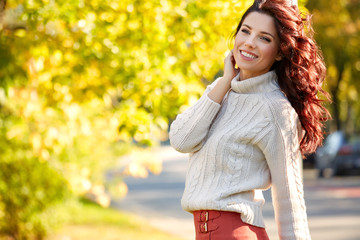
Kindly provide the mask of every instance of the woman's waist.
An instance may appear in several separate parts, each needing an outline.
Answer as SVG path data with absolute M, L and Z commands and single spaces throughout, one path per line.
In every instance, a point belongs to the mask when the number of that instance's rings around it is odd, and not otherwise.
M 182 206 L 184 210 L 189 212 L 197 216 L 204 212 L 208 212 L 209 216 L 210 217 L 214 216 L 218 214 L 217 212 L 224 212 L 224 214 L 236 215 L 240 217 L 245 222 L 252 225 L 260 227 L 266 227 L 263 221 L 262 208 L 264 202 L 256 202 L 240 201 L 236 202 L 234 201 L 226 203 L 222 202 L 200 202 L 194 203 L 196 202 L 190 202 L 182 201 Z

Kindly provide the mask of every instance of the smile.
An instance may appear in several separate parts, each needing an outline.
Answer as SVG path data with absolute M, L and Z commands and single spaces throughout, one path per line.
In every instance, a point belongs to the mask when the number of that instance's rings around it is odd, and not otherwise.
M 257 58 L 257 56 L 244 51 L 240 50 L 241 55 L 245 56 L 244 57 L 253 59 Z

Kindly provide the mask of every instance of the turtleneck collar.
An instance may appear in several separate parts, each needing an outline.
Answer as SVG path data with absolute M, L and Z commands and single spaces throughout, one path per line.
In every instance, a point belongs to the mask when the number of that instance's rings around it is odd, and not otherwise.
M 232 79 L 231 84 L 231 89 L 236 92 L 239 93 L 246 94 L 263 93 L 272 91 L 280 89 L 280 88 L 277 81 L 277 76 L 274 70 L 266 73 L 262 75 L 251 78 L 244 80 L 239 81 L 240 75 L 240 73 L 235 77 Z

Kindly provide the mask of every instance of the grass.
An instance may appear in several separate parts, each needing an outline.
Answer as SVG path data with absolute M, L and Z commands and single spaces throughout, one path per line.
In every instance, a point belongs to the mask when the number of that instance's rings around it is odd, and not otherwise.
M 106 209 L 87 201 L 82 201 L 79 206 L 72 210 L 70 218 L 63 227 L 48 237 L 47 240 L 144 240 L 142 239 L 151 240 L 182 240 L 181 238 L 162 232 L 152 227 L 145 220 L 133 215 L 112 209 Z

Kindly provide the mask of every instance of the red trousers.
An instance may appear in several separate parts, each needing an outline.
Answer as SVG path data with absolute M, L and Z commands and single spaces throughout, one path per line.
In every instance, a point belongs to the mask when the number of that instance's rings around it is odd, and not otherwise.
M 243 222 L 241 218 L 239 213 L 223 211 L 207 210 L 203 210 L 199 211 L 196 211 L 193 213 L 194 217 L 194 222 L 196 234 L 196 240 L 259 240 L 270 240 L 264 228 L 259 227 L 248 224 Z

